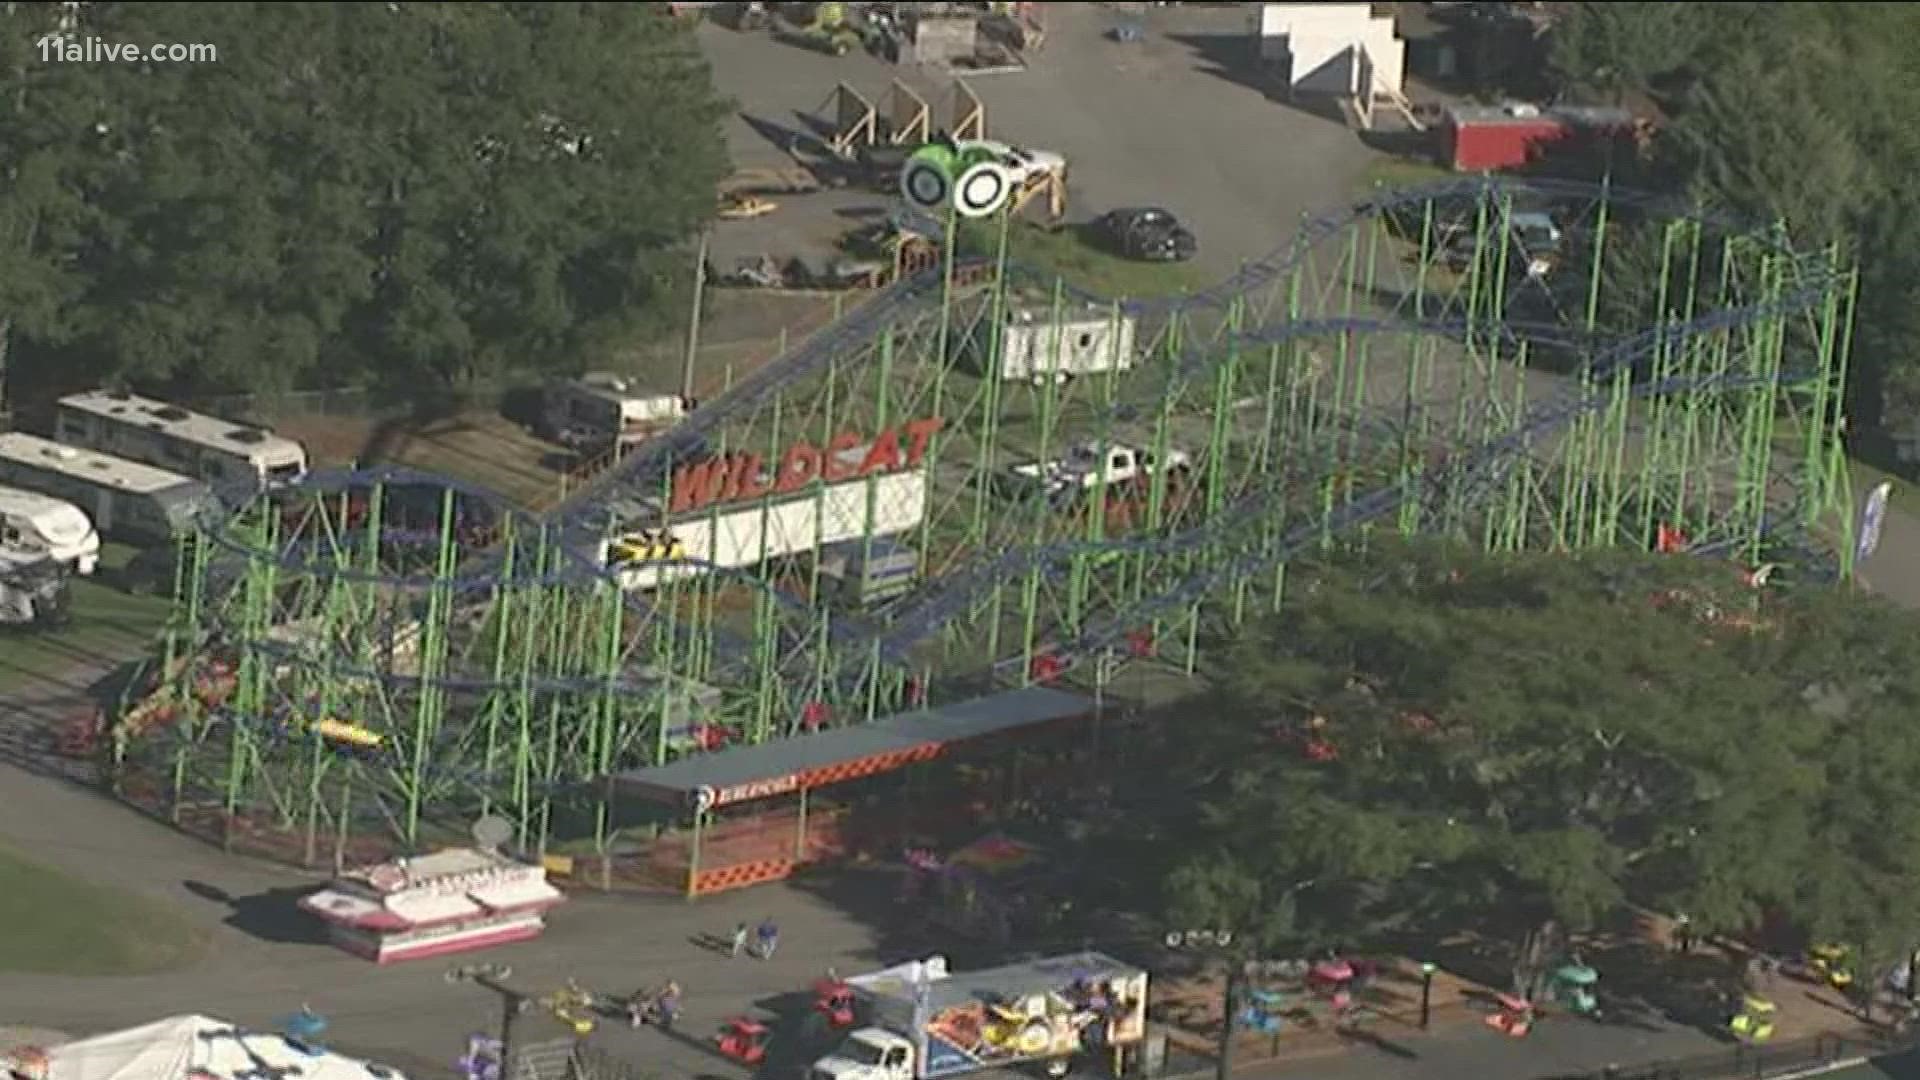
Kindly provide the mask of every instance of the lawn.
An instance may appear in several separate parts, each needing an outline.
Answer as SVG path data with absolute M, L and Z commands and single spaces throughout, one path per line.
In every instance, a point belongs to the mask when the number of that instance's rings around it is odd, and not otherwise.
M 1378 188 L 1392 189 L 1415 187 L 1457 177 L 1456 173 L 1430 161 L 1396 156 L 1382 156 L 1373 160 L 1362 173 L 1358 185 L 1361 194 L 1370 193 Z
M 0 936 L 0 972 L 45 975 L 120 975 L 162 972 L 190 963 L 204 947 L 204 936 L 163 904 L 132 894 L 96 886 L 36 862 L 7 847 L 0 847 L 0 923 L 9 929 Z
M 0 693 L 30 688 L 38 680 L 60 682 L 74 669 L 135 659 L 144 653 L 166 621 L 171 599 L 164 596 L 133 597 L 108 585 L 112 572 L 125 564 L 133 549 L 107 544 L 102 553 L 100 580 L 76 579 L 72 584 L 71 621 L 67 626 L 51 631 L 0 629 Z
M 1107 299 L 1160 297 L 1203 288 L 1213 281 L 1191 263 L 1150 263 L 1125 260 L 1106 252 L 1096 245 L 1087 226 L 1068 226 L 1051 230 L 1020 222 L 1014 226 L 1009 239 L 1009 260 L 1029 269 L 1056 275 L 1068 285 Z M 963 238 L 963 250 L 991 255 L 997 239 L 984 229 Z

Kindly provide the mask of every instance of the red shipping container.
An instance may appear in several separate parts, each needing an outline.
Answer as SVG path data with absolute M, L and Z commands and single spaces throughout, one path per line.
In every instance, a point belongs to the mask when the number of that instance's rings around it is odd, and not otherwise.
M 1509 106 L 1502 108 L 1457 107 L 1448 111 L 1444 134 L 1443 158 L 1457 171 L 1493 171 L 1524 167 L 1556 145 L 1575 140 L 1617 137 L 1632 132 L 1632 115 L 1618 109 L 1563 109 L 1541 110 L 1526 106 Z

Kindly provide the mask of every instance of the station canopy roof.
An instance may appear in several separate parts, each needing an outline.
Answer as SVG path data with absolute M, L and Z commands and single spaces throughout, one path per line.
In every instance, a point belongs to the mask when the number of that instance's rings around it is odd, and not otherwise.
M 754 746 L 733 748 L 686 758 L 667 765 L 627 771 L 612 777 L 617 789 L 657 801 L 681 801 L 696 808 L 711 809 L 863 778 L 936 757 L 953 745 L 998 734 L 1011 733 L 1090 714 L 1095 706 L 1091 697 L 1045 687 L 1028 687 L 944 706 L 898 714 L 872 723 L 835 729 Z

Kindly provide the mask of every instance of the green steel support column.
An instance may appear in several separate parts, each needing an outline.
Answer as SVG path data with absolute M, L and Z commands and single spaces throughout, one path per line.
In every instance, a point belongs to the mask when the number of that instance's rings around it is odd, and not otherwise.
M 1227 501 L 1226 468 L 1225 457 L 1230 447 L 1236 377 L 1241 355 L 1240 347 L 1230 339 L 1227 356 L 1216 371 L 1212 406 L 1212 420 L 1208 436 L 1210 446 L 1206 461 L 1206 514 L 1209 519 L 1219 518 Z M 1240 329 L 1240 310 L 1237 302 L 1229 309 L 1229 334 L 1237 335 Z M 1194 618 L 1198 618 L 1199 606 L 1196 602 Z M 1235 612 L 1239 608 L 1236 589 Z M 1217 551 L 1213 557 L 1222 557 Z
M 1022 617 L 1022 686 L 1030 682 L 1036 642 L 1040 585 L 1043 571 L 1037 564 L 1027 574 L 1023 592 Z M 1039 404 L 1040 428 L 1037 460 L 1044 465 L 1051 457 L 1056 415 L 1057 379 L 1050 377 L 1042 381 Z M 1064 283 L 1056 276 L 1049 311 L 1049 325 L 1051 333 L 1049 375 L 1060 370 L 1064 307 Z M 1046 514 L 1037 515 L 1032 543 L 1038 546 L 1045 542 Z M 1086 492 L 1074 492 L 1072 498 L 1076 501 L 1085 500 Z
M 421 633 L 419 648 L 420 675 L 412 738 L 410 767 L 407 779 L 403 839 L 410 847 L 417 844 L 429 757 L 429 745 L 437 728 L 438 664 L 445 626 L 448 587 L 442 582 L 452 574 L 455 563 L 453 538 L 454 492 L 449 489 L 443 492 L 440 520 L 439 550 L 436 562 L 436 581 L 429 594 L 428 612 Z
M 755 643 L 758 671 L 754 715 L 749 741 L 756 746 L 772 737 L 775 706 L 779 690 L 778 666 L 779 643 L 778 610 L 770 594 L 761 592 L 756 595 Z M 775 448 L 782 447 L 782 436 L 784 395 L 776 395 L 772 406 L 770 445 Z M 771 494 L 762 499 L 762 563 L 764 563 L 768 529 L 771 517 L 772 498 Z
M 1663 473 L 1663 424 L 1667 410 L 1667 395 L 1660 395 L 1649 403 L 1650 420 L 1647 424 L 1639 476 L 1637 537 L 1651 537 L 1655 521 L 1654 490 L 1655 478 Z M 1681 222 L 1671 222 L 1663 229 L 1659 275 L 1656 287 L 1655 325 L 1659 328 L 1653 355 L 1653 378 L 1657 382 L 1671 378 L 1671 344 L 1674 321 L 1669 311 L 1675 244 Z
M 1682 521 L 1694 520 L 1689 513 L 1694 461 L 1700 450 L 1699 444 L 1703 394 L 1696 391 L 1685 394 L 1676 407 L 1680 413 L 1680 428 L 1677 451 L 1677 481 L 1674 496 L 1675 517 Z M 1697 317 L 1699 287 L 1704 229 L 1700 222 L 1689 222 L 1689 251 L 1685 302 L 1679 318 L 1688 322 Z M 1682 340 L 1686 375 L 1698 385 L 1704 353 L 1697 335 L 1690 334 Z M 1704 508 L 1698 519 L 1703 522 L 1711 520 L 1711 508 Z M 1710 461 L 1703 472 L 1711 472 Z
M 1564 459 L 1563 485 L 1566 489 L 1563 499 L 1560 532 L 1563 544 L 1570 546 L 1583 542 L 1593 535 L 1589 520 L 1597 497 L 1597 468 L 1599 464 L 1595 417 L 1589 414 L 1575 420 Z M 1602 177 L 1600 202 L 1597 208 L 1583 325 L 1589 336 L 1597 330 L 1607 240 L 1610 236 L 1611 208 L 1611 172 Z M 1584 369 L 1578 379 L 1583 395 L 1595 394 L 1600 389 Z M 1571 516 L 1565 511 L 1571 505 Z
M 1624 508 L 1626 455 L 1630 420 L 1632 415 L 1631 374 L 1622 369 L 1613 379 L 1613 393 L 1608 412 L 1607 430 L 1609 441 L 1609 472 L 1607 484 L 1608 498 L 1603 510 L 1604 546 L 1616 546 L 1620 539 L 1621 515 Z
M 191 650 L 201 641 L 201 608 L 207 585 L 210 542 L 197 530 L 189 536 L 182 536 L 182 547 L 188 546 L 188 560 L 176 559 L 176 606 L 185 608 L 182 635 Z M 194 710 L 181 710 L 184 736 L 174 752 L 169 819 L 177 825 L 182 808 L 190 748 L 203 732 L 205 721 Z M 172 697 L 175 709 L 180 706 L 175 668 L 189 662 L 178 650 L 174 638 L 170 633 L 161 671 L 162 681 L 156 692 Z M 117 767 L 125 749 L 124 740 L 116 735 L 114 742 L 115 763 Z
M 599 796 L 596 800 L 595 817 L 595 851 L 601 858 L 604 888 L 610 867 L 609 850 L 613 835 L 612 806 L 609 796 L 609 778 L 615 769 L 615 729 L 619 721 L 620 696 L 619 691 L 625 633 L 625 604 L 617 589 L 602 590 L 604 643 L 600 658 L 604 678 L 597 711 L 599 737 L 593 775 L 588 777 Z
M 1723 328 L 1717 330 L 1703 348 L 1703 362 L 1709 371 L 1717 376 L 1726 376 L 1733 371 L 1733 329 Z M 1734 304 L 1737 249 L 1732 239 L 1722 241 L 1719 305 L 1724 311 Z M 1724 396 L 1717 394 L 1708 421 L 1707 445 L 1717 448 L 1725 445 L 1727 414 L 1720 400 Z M 1718 506 L 1718 479 L 1713 468 L 1703 470 L 1700 486 L 1701 503 L 1710 517 L 1717 520 L 1721 515 Z
M 535 702 L 532 686 L 536 659 L 540 655 L 542 638 L 549 634 L 553 586 L 538 585 L 527 607 L 529 616 L 520 634 L 519 665 L 519 692 L 517 698 L 512 790 L 515 816 L 517 846 L 524 850 L 532 848 L 533 776 L 533 717 Z M 550 541 L 549 526 L 541 524 L 533 556 L 536 579 L 544 580 L 556 567 L 556 551 Z
M 836 433 L 836 408 L 841 373 L 838 354 L 829 358 L 824 398 L 821 413 L 822 418 L 820 440 L 823 447 Z M 821 521 L 818 503 L 816 507 L 815 552 L 809 563 L 806 599 L 810 606 L 817 607 L 821 604 L 820 585 L 820 561 L 818 554 Z M 818 645 L 824 655 L 828 647 L 829 638 L 822 637 Z M 944 302 L 941 316 L 943 328 L 949 316 Z M 951 263 L 949 259 L 948 274 L 950 278 Z M 943 301 L 946 290 L 943 286 Z
M 1822 490 L 1825 486 L 1824 471 L 1809 470 L 1808 465 L 1825 456 L 1820 450 L 1824 444 L 1829 418 L 1829 386 L 1825 376 L 1831 371 L 1837 333 L 1837 317 L 1842 301 L 1840 294 L 1829 291 L 1822 306 L 1816 342 L 1816 369 L 1819 374 L 1812 389 L 1812 404 L 1803 420 L 1806 431 L 1801 467 L 1803 479 L 1803 521 L 1809 523 L 1817 519 L 1820 507 L 1825 501 Z M 1827 256 L 1832 260 L 1837 254 L 1830 246 Z
M 891 424 L 891 394 L 895 341 L 893 327 L 888 327 L 881 336 L 874 395 L 876 414 L 875 433 L 887 431 Z M 871 561 L 874 531 L 877 519 L 877 477 L 864 480 L 865 491 L 862 548 L 862 560 Z M 876 638 L 867 659 L 869 692 L 865 695 L 866 719 L 870 722 L 877 718 L 879 688 L 881 676 L 881 652 Z M 922 466 L 926 479 L 926 490 L 922 499 L 923 529 L 929 529 L 935 517 L 932 490 L 933 462 L 929 460 Z M 940 371 L 944 373 L 947 360 L 943 354 Z M 930 443 L 927 454 L 934 453 Z M 922 548 L 930 550 L 924 541 Z
M 1011 215 L 1002 215 L 996 253 L 996 266 L 988 318 L 987 347 L 981 370 L 983 379 L 981 428 L 976 449 L 973 514 L 968 526 L 965 543 L 970 548 L 983 544 L 987 538 L 987 525 L 992 516 L 989 510 L 989 495 L 996 467 L 996 454 L 1000 416 L 1006 323 L 1009 314 L 1007 268 L 1007 252 Z M 926 573 L 925 552 L 930 549 L 923 535 L 922 573 Z M 990 625 L 989 634 L 997 635 L 997 628 Z
M 1847 434 L 1846 412 L 1848 379 L 1859 284 L 1858 268 L 1849 268 L 1846 272 L 1842 306 L 1837 310 L 1838 344 L 1831 354 L 1821 362 L 1821 385 L 1831 385 L 1826 399 L 1831 403 L 1831 417 L 1826 426 L 1828 447 L 1836 448 L 1844 467 L 1844 445 Z M 1842 491 L 1830 481 L 1820 486 L 1822 498 L 1815 506 L 1809 524 L 1830 509 L 1841 508 L 1843 517 L 1850 520 L 1853 514 L 1850 490 Z M 1838 272 L 1840 256 L 1837 251 L 1833 255 L 1833 271 Z M 1843 477 L 1846 471 L 1843 466 L 1839 471 Z
M 1424 383 L 1423 357 L 1432 356 L 1423 338 L 1417 336 L 1410 342 L 1410 357 L 1402 404 L 1399 482 L 1409 490 L 1411 496 L 1402 501 L 1397 517 L 1398 530 L 1404 538 L 1412 536 L 1418 528 L 1419 512 L 1424 495 L 1422 483 L 1424 466 L 1426 410 L 1417 406 Z M 1416 321 L 1423 323 L 1427 320 L 1427 283 L 1433 252 L 1434 210 L 1433 199 L 1423 200 L 1421 230 L 1416 265 L 1413 302 Z
M 493 655 L 490 667 L 490 686 L 487 699 L 482 765 L 481 815 L 486 817 L 494 812 L 493 797 L 499 752 L 500 729 L 506 707 L 505 693 L 508 686 L 509 641 L 520 597 L 516 571 L 520 548 L 511 517 L 503 528 L 501 584 L 496 588 L 493 612 Z
M 243 653 L 236 673 L 235 709 L 250 722 L 236 726 L 228 759 L 226 802 L 228 821 L 234 820 L 245 792 L 251 766 L 258 751 L 253 734 L 255 726 L 265 721 L 267 666 L 250 648 Z M 271 623 L 279 566 L 271 553 L 278 552 L 278 518 L 261 510 L 259 521 L 253 528 L 255 554 L 248 557 L 253 571 L 248 575 L 243 618 L 250 638 L 262 640 Z M 230 825 L 224 832 L 224 843 L 231 849 L 232 831 Z

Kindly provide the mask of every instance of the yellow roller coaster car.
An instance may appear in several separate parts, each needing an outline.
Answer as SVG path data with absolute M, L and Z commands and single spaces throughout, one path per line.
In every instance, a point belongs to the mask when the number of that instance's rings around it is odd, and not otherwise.
M 359 725 L 329 718 L 323 718 L 313 722 L 311 726 L 313 732 L 324 740 L 346 744 L 365 749 L 378 749 L 384 746 L 386 740 L 384 735 Z
M 608 562 L 617 564 L 682 560 L 686 557 L 685 544 L 671 534 L 649 531 L 625 535 L 611 542 L 608 551 Z

